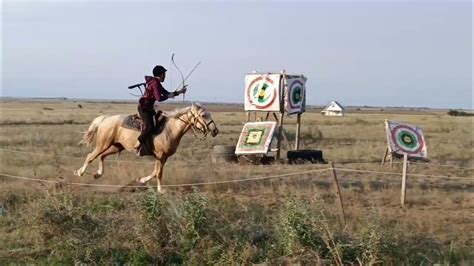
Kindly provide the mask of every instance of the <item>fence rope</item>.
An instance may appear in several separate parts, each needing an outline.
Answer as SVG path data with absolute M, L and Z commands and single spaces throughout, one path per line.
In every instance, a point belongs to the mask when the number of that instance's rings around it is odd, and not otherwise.
M 468 167 L 464 167 L 455 165 L 441 164 L 426 163 L 422 162 L 409 162 L 410 164 L 421 165 L 437 166 L 442 167 L 450 167 L 459 169 L 470 170 L 474 170 L 474 168 Z
M 449 176 L 437 175 L 425 174 L 421 174 L 407 173 L 407 176 L 424 177 L 443 178 L 452 179 L 465 180 L 474 181 L 474 177 L 467 177 Z M 401 175 L 401 173 L 395 172 L 374 171 L 368 170 L 349 169 L 345 168 L 337 168 L 337 167 L 333 169 L 335 170 L 345 172 L 349 172 L 370 173 L 382 174 L 391 175 Z
M 262 180 L 294 176 L 307 174 L 326 171 L 332 168 L 324 168 L 322 169 L 318 169 L 300 172 L 275 175 L 255 177 L 252 177 L 240 179 L 217 181 L 204 182 L 190 183 L 174 184 L 162 185 L 162 187 L 180 187 L 199 186 L 220 184 L 233 183 L 237 183 L 251 181 Z M 109 187 L 132 188 L 145 188 L 150 186 L 142 185 L 120 185 L 98 184 L 85 183 L 73 182 L 67 182 L 54 180 L 50 180 L 35 178 L 0 173 L 0 176 L 4 176 L 18 179 L 48 183 L 62 183 L 70 185 L 86 186 L 97 187 Z
M 26 154 L 38 156 L 46 156 L 60 158 L 76 159 L 85 160 L 85 157 L 72 156 L 60 155 L 43 153 L 25 152 L 27 151 L 13 150 L 0 148 L 0 151 L 6 152 Z M 428 163 L 416 162 L 409 162 L 410 164 L 423 165 L 437 166 L 442 167 L 449 167 L 467 170 L 474 170 L 474 168 L 468 167 L 463 167 L 455 165 L 439 164 Z M 127 160 L 119 160 L 107 160 L 110 162 L 126 163 L 149 164 L 154 164 L 153 160 L 150 162 L 146 162 Z M 380 165 L 380 162 L 347 162 L 339 164 L 352 164 L 357 165 L 355 164 L 361 165 L 365 164 L 372 165 Z M 394 162 L 391 164 L 400 164 L 403 162 Z M 202 164 L 193 164 L 193 166 L 197 166 Z M 185 164 L 188 165 L 190 164 Z
M 267 176 L 253 177 L 238 179 L 217 181 L 190 183 L 174 184 L 162 185 L 162 187 L 183 187 L 196 186 L 213 185 L 220 184 L 237 183 L 251 181 L 271 179 L 276 178 L 288 177 L 307 174 L 332 170 L 347 172 L 372 173 L 390 175 L 401 175 L 401 173 L 393 172 L 362 170 L 342 168 L 338 167 L 334 168 L 328 168 L 318 169 L 298 172 Z M 132 188 L 144 188 L 149 186 L 143 185 L 120 185 L 98 184 L 85 183 L 73 182 L 68 182 L 35 178 L 0 173 L 0 177 L 1 176 L 25 180 L 41 182 L 46 183 L 62 183 L 70 185 L 86 186 L 95 187 L 109 187 Z M 416 174 L 406 174 L 409 176 L 442 178 L 463 180 L 474 181 L 474 178 L 465 177 L 449 176 L 436 175 Z

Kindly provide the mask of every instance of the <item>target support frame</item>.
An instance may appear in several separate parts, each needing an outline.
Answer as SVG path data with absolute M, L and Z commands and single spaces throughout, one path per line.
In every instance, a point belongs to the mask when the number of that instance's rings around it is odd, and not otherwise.
M 280 106 L 279 111 L 272 111 L 258 110 L 246 111 L 247 122 L 258 122 L 267 121 L 269 120 L 271 113 L 277 124 L 276 140 L 277 139 L 276 149 L 270 149 L 271 152 L 276 152 L 276 158 L 278 161 L 281 157 L 281 153 L 282 141 L 284 140 L 287 150 L 292 150 L 290 143 L 286 134 L 284 130 L 284 116 L 286 112 L 285 109 L 285 92 L 287 88 L 287 77 L 296 77 L 307 78 L 303 75 L 287 75 L 286 71 L 284 70 L 280 72 L 280 79 L 278 91 L 280 98 L 279 106 Z M 294 142 L 293 150 L 300 150 L 301 121 L 301 117 L 303 112 L 296 113 L 297 117 L 296 118 L 296 132 Z M 266 115 L 262 116 L 258 117 L 258 113 Z M 254 114 L 253 119 L 252 118 L 252 113 Z

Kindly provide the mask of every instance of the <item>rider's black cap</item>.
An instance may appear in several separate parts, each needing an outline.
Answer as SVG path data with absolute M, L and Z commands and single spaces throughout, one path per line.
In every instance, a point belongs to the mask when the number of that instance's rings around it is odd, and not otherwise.
M 159 65 L 158 65 L 154 67 L 153 70 L 153 76 L 155 77 L 159 76 L 167 71 L 163 66 Z

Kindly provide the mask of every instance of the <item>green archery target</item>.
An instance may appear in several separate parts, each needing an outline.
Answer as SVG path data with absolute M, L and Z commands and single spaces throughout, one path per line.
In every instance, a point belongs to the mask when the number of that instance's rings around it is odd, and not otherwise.
M 285 107 L 288 114 L 301 113 L 305 111 L 305 86 L 306 78 L 302 77 L 289 77 L 287 80 L 286 92 Z
M 275 129 L 276 125 L 276 122 L 249 122 L 244 125 L 236 147 L 235 154 L 266 154 L 269 150 Z
M 411 157 L 416 157 L 427 158 L 426 149 L 423 133 L 422 129 L 418 127 L 389 121 L 388 123 L 389 135 L 389 143 L 391 151 L 402 155 L 405 153 Z
M 399 143 L 404 147 L 411 150 L 415 150 L 418 146 L 419 148 L 419 144 L 416 137 L 411 132 L 405 131 L 403 131 L 398 134 L 397 139 L 398 143 Z
M 289 89 L 290 107 L 293 108 L 298 108 L 302 102 L 303 99 L 302 94 L 302 89 L 303 85 L 301 81 L 296 81 L 291 84 Z
M 245 145 L 261 145 L 262 143 L 263 138 L 262 138 L 265 132 L 265 130 L 263 129 L 249 129 L 249 132 L 245 140 Z
M 296 87 L 291 93 L 291 103 L 294 105 L 298 104 L 302 102 L 301 87 Z

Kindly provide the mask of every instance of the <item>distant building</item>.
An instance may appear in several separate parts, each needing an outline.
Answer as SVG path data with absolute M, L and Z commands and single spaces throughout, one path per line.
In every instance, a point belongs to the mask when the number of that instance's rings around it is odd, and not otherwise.
M 321 111 L 322 115 L 331 116 L 344 116 L 345 114 L 345 108 L 340 104 L 336 101 L 333 101 L 330 103 Z

